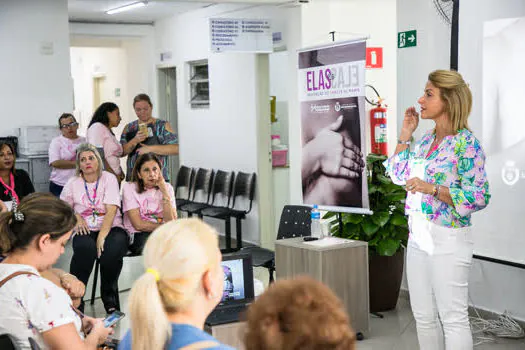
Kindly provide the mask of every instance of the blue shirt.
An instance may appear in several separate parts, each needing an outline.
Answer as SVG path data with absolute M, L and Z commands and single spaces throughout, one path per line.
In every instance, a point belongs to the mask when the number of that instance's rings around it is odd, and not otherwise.
M 211 348 L 206 348 L 213 350 L 234 350 L 234 348 L 221 344 L 213 337 L 207 333 L 193 326 L 185 324 L 178 324 L 172 323 L 172 336 L 166 348 L 168 350 L 176 350 L 194 343 L 204 341 L 212 341 L 217 342 L 218 346 Z M 132 345 L 131 332 L 128 330 L 119 345 L 118 350 L 132 350 Z

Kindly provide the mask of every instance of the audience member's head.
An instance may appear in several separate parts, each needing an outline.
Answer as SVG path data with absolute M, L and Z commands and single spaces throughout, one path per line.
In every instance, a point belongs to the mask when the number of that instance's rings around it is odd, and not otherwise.
M 147 240 L 144 250 L 144 265 L 147 270 L 135 283 L 132 289 L 129 300 L 133 349 L 163 349 L 170 336 L 171 327 L 167 316 L 189 317 L 204 322 L 209 314 L 221 300 L 223 288 L 223 272 L 217 234 L 213 228 L 198 219 L 181 219 L 166 223 L 155 230 Z
M 148 122 L 152 117 L 152 110 L 153 106 L 150 97 L 146 94 L 141 93 L 136 96 L 133 101 L 133 107 L 136 114 L 139 120 L 143 122 Z
M 59 117 L 58 122 L 59 128 L 63 136 L 70 139 L 74 139 L 77 138 L 78 124 L 78 123 L 73 115 L 69 113 L 64 113 Z
M 310 277 L 299 277 L 291 280 L 280 280 L 270 286 L 249 308 L 247 314 L 247 321 L 244 342 L 247 349 L 256 350 L 308 350 L 321 349 L 348 350 L 354 349 L 355 334 L 350 325 L 348 316 L 342 303 L 328 287 Z
M 30 251 L 34 252 L 35 263 L 40 271 L 50 268 L 64 251 L 64 247 L 68 240 L 76 223 L 76 218 L 72 208 L 68 204 L 49 193 L 33 193 L 23 198 L 17 208 L 13 211 L 0 214 L 0 254 L 13 254 Z
M 80 176 L 83 174 L 96 172 L 99 177 L 102 173 L 103 169 L 103 162 L 99 152 L 96 147 L 90 144 L 86 143 L 78 146 L 76 153 L 76 175 Z
M 115 103 L 111 102 L 104 102 L 98 107 L 94 113 L 90 122 L 89 127 L 94 124 L 98 122 L 104 125 L 110 129 L 119 125 L 121 119 L 120 116 L 119 107 Z
M 162 176 L 162 167 L 161 163 L 159 159 L 155 154 L 151 153 L 146 153 L 139 156 L 134 166 L 131 178 L 133 182 L 136 182 L 138 187 L 137 190 L 138 193 L 143 193 L 147 189 L 155 187 Z
M 14 148 L 12 144 L 7 142 L 1 142 L 0 140 L 0 170 L 8 170 L 12 172 L 14 172 L 15 168 L 15 163 L 16 159 L 15 152 Z

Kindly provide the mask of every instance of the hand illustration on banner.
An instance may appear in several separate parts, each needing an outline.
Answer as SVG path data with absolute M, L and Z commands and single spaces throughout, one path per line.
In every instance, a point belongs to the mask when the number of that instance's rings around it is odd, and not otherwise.
M 319 131 L 312 140 L 305 144 L 303 148 L 302 171 L 303 184 L 308 184 L 303 190 L 305 202 L 312 203 L 339 203 L 345 200 L 341 195 L 346 195 L 354 190 L 357 184 L 356 179 L 359 179 L 365 166 L 362 153 L 358 147 L 354 145 L 348 134 L 345 130 L 341 130 L 343 125 L 343 117 L 341 114 L 335 121 Z
M 302 172 L 303 181 L 319 171 L 328 176 L 335 177 L 341 177 L 349 179 L 355 179 L 360 176 L 364 166 L 363 156 L 359 148 L 355 146 L 348 136 L 341 133 L 341 129 L 343 122 L 343 117 L 341 114 L 336 121 L 323 129 L 310 141 L 304 147 L 304 152 Z

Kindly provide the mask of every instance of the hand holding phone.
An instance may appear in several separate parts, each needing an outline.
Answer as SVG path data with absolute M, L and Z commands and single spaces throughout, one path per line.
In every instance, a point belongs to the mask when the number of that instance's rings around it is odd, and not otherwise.
M 123 318 L 125 317 L 125 313 L 118 311 L 114 311 L 114 312 L 106 317 L 103 321 L 106 328 L 111 327 L 114 325 Z

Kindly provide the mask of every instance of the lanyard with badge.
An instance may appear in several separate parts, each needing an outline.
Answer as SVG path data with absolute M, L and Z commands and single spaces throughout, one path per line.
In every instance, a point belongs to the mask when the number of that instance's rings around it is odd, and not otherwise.
M 90 197 L 89 191 L 87 185 L 87 183 L 84 178 L 84 185 L 86 194 L 89 201 L 91 205 L 92 212 L 90 216 L 88 218 L 88 225 L 91 229 L 97 226 L 97 217 L 100 214 L 96 207 L 96 200 L 98 187 L 99 183 L 99 179 L 97 179 L 97 180 L 93 194 L 93 198 Z

